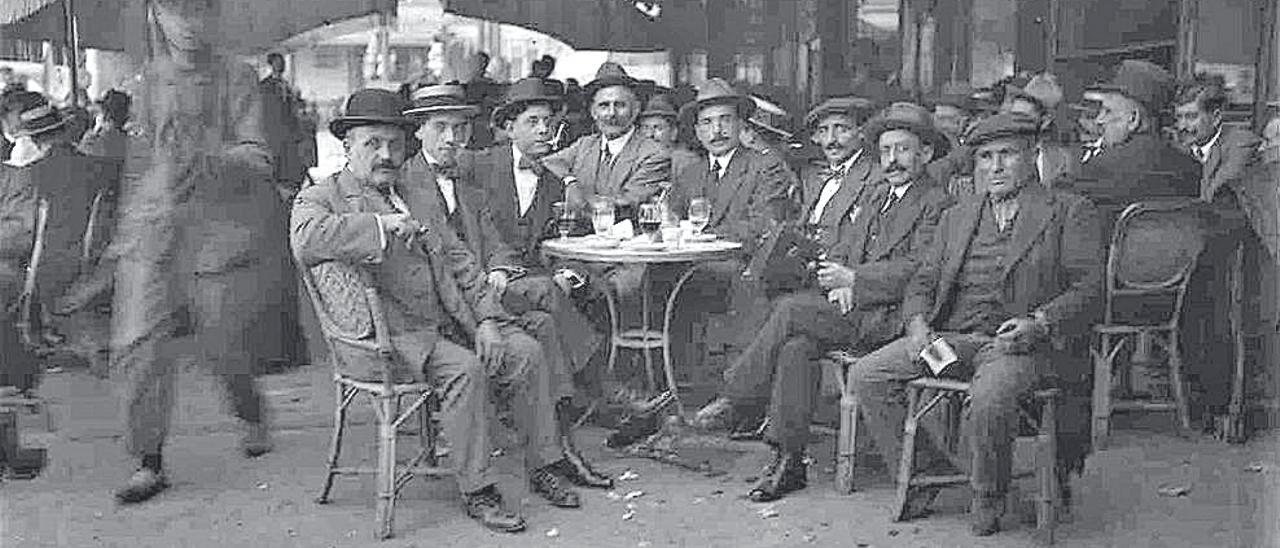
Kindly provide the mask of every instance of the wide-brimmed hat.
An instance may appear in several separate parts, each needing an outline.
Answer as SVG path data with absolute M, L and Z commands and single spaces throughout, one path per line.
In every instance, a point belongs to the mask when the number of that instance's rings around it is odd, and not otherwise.
M 329 129 L 334 136 L 340 139 L 344 138 L 348 130 L 354 127 L 372 125 L 394 125 L 413 131 L 418 125 L 416 121 L 403 115 L 408 106 L 401 95 L 389 90 L 369 88 L 356 91 L 348 99 L 343 110 L 343 114 L 330 122 Z
M 1005 112 L 987 117 L 976 123 L 965 136 L 966 145 L 977 146 L 998 139 L 1008 137 L 1036 137 L 1041 132 L 1042 126 L 1036 118 L 1023 113 Z
M 756 110 L 756 103 L 749 97 L 737 91 L 727 82 L 720 78 L 713 78 L 698 87 L 698 92 L 693 101 L 682 106 L 680 110 L 680 120 L 685 123 L 691 123 L 703 108 L 715 105 L 729 105 L 735 107 L 740 117 L 744 120 L 749 119 Z
M 756 128 L 773 134 L 785 140 L 789 140 L 793 137 L 792 133 L 782 128 L 788 118 L 787 112 L 779 105 L 767 99 L 752 95 L 748 97 L 753 101 L 755 108 L 752 114 L 748 117 L 747 122 Z
M 19 115 L 19 124 L 14 133 L 18 136 L 35 136 L 63 128 L 71 120 L 71 116 L 48 104 L 44 103 L 23 111 Z
M 1150 62 L 1141 60 L 1125 60 L 1119 66 L 1114 76 L 1109 82 L 1099 83 L 1089 87 L 1088 91 L 1098 93 L 1118 93 L 1141 103 L 1153 112 L 1161 111 L 1166 107 L 1171 95 L 1174 80 L 1168 71 Z
M 413 92 L 411 96 L 412 105 L 402 113 L 411 118 L 421 119 L 431 114 L 448 113 L 470 116 L 477 115 L 481 111 L 477 106 L 469 104 L 466 99 L 466 90 L 462 85 L 450 83 L 424 86 Z
M 811 128 L 825 117 L 832 115 L 844 115 L 854 119 L 857 124 L 873 115 L 875 107 L 875 102 L 867 98 L 856 96 L 841 96 L 826 99 L 808 112 L 805 118 L 805 126 Z
M 673 120 L 678 117 L 678 113 L 670 96 L 665 94 L 656 94 L 647 101 L 638 118 L 640 119 L 659 116 L 669 118 Z
M 590 104 L 594 96 L 599 90 L 607 87 L 620 86 L 626 87 L 634 91 L 637 89 L 638 81 L 627 74 L 622 66 L 614 62 L 607 61 L 598 68 L 595 79 L 583 86 L 584 96 Z
M 898 129 L 909 131 L 915 134 L 923 141 L 934 148 L 934 159 L 944 156 L 949 152 L 951 144 L 948 138 L 936 128 L 933 122 L 931 113 L 924 107 L 915 103 L 899 102 L 892 104 L 868 123 L 864 129 L 866 135 L 873 143 L 878 141 L 880 135 L 887 131 Z
M 507 90 L 499 106 L 493 110 L 491 119 L 494 126 L 499 127 L 507 121 L 518 116 L 525 106 L 532 103 L 549 103 L 554 111 L 558 111 L 564 101 L 563 94 L 558 92 L 551 82 L 538 78 L 524 78 L 512 84 Z

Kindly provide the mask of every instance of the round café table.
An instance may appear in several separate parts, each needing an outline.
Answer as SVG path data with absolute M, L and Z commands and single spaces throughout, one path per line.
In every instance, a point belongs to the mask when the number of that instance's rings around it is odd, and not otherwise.
M 680 417 L 684 418 L 684 409 L 678 393 L 670 350 L 670 330 L 676 302 L 682 288 L 701 263 L 733 258 L 742 247 L 741 243 L 718 240 L 675 244 L 618 242 L 595 236 L 545 240 L 542 244 L 543 253 L 552 258 L 596 264 L 619 265 L 664 265 L 679 269 L 680 274 L 666 297 L 661 330 L 650 327 L 650 312 L 652 305 L 651 276 L 647 267 L 642 277 L 641 301 L 642 318 L 640 327 L 622 328 L 618 305 L 620 297 L 611 283 L 602 283 L 609 311 L 612 336 L 608 362 L 608 375 L 613 376 L 619 349 L 643 350 L 650 387 L 656 386 L 651 350 L 662 350 L 665 380 Z

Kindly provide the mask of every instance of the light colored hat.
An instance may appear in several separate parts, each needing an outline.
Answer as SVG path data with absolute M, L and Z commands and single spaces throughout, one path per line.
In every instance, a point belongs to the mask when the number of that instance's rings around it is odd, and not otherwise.
M 887 131 L 898 129 L 909 131 L 917 135 L 920 139 L 933 147 L 934 152 L 933 159 L 945 156 L 950 151 L 950 140 L 943 133 L 936 129 L 930 111 L 921 105 L 905 102 L 898 102 L 890 105 L 879 115 L 868 123 L 865 128 L 865 134 L 874 142 L 878 140 L 880 135 Z
M 699 87 L 698 92 L 694 100 L 682 107 L 680 111 L 680 118 L 685 123 L 692 123 L 693 120 L 704 107 L 723 104 L 735 107 L 740 117 L 745 120 L 749 119 L 756 110 L 756 104 L 752 99 L 736 90 L 727 82 L 720 78 L 712 78 Z
M 439 113 L 456 113 L 465 116 L 473 116 L 479 113 L 479 108 L 466 102 L 465 90 L 461 85 L 455 84 L 426 85 L 412 93 L 412 106 L 403 112 L 405 116 L 420 119 L 428 115 Z

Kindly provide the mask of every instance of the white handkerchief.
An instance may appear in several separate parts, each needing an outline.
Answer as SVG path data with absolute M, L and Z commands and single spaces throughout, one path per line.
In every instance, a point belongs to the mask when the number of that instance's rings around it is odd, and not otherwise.
M 627 240 L 633 238 L 635 234 L 635 230 L 631 220 L 624 220 L 612 226 L 610 233 L 612 237 L 622 240 Z

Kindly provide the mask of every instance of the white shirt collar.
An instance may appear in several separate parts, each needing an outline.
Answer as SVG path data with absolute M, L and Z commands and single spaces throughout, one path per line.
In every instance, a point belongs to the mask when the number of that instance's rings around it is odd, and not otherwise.
M 519 166 L 521 159 L 525 156 L 520 150 L 513 142 L 511 148 L 513 152 L 513 159 L 516 172 L 520 170 Z
M 724 173 L 736 152 L 737 150 L 737 146 L 728 152 L 720 156 L 708 154 L 709 162 L 709 166 L 714 166 L 718 161 L 720 167 L 718 175 L 723 176 Z
M 905 194 L 912 186 L 915 182 L 909 182 L 909 183 L 896 187 L 890 186 L 889 191 L 895 195 L 897 199 L 901 199 Z
M 832 169 L 844 175 L 847 175 L 849 169 L 859 160 L 864 150 L 859 149 L 848 159 Z
M 446 207 L 449 214 L 453 213 L 457 206 L 457 198 L 455 192 L 454 180 L 441 174 L 437 173 L 435 179 L 437 185 L 445 202 Z M 421 153 L 429 165 L 434 165 L 439 164 L 424 148 Z
M 1203 145 L 1195 147 L 1199 150 L 1200 158 L 1202 163 L 1207 162 L 1209 154 L 1221 136 L 1222 132 L 1221 125 L 1212 138 L 1208 142 Z
M 635 128 L 633 125 L 627 132 L 620 136 L 613 139 L 604 138 L 602 134 L 602 150 L 607 149 L 612 157 L 616 158 L 627 144 L 635 132 Z

